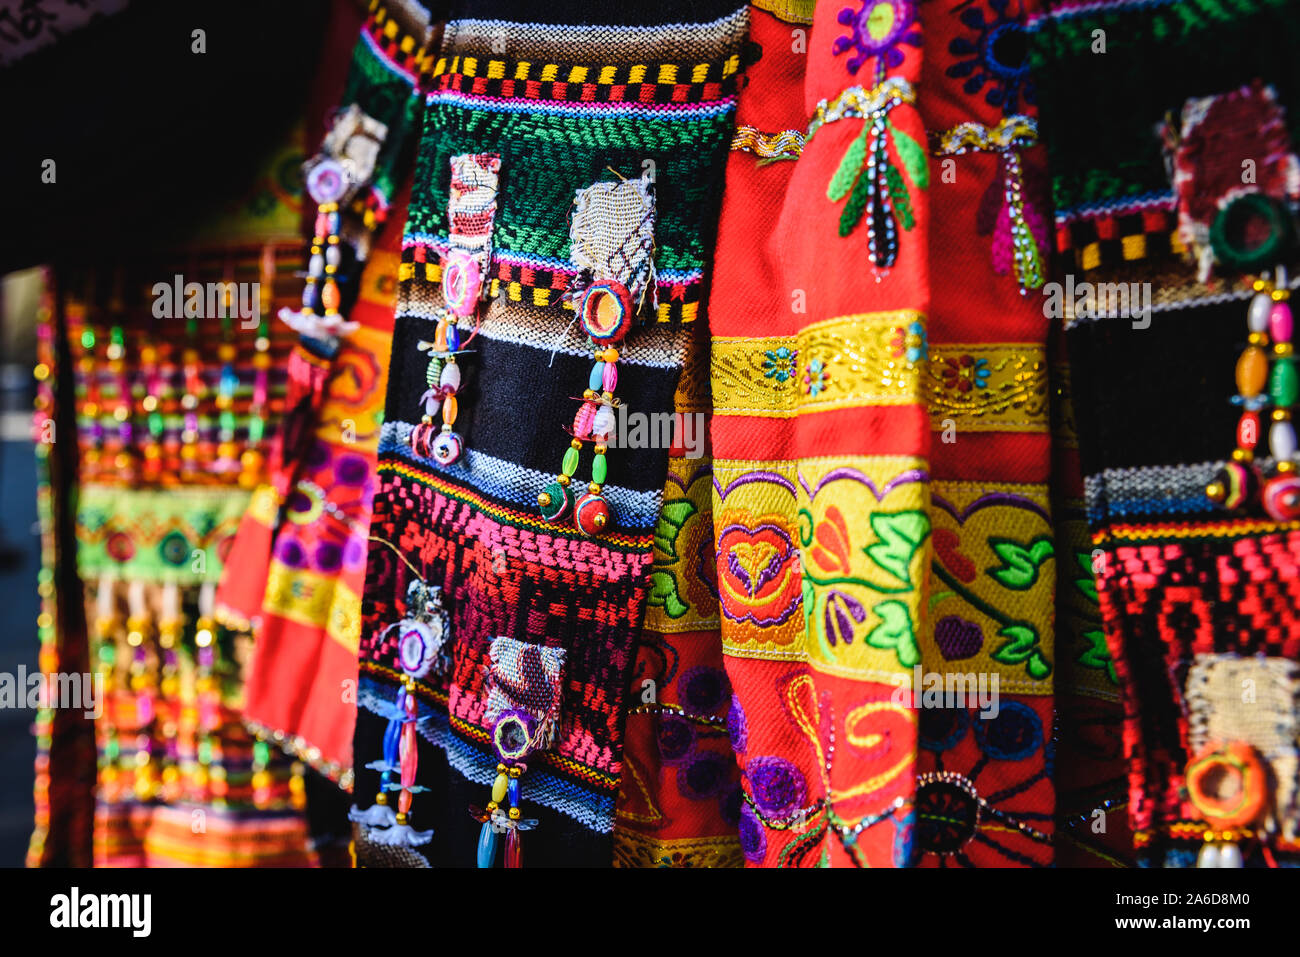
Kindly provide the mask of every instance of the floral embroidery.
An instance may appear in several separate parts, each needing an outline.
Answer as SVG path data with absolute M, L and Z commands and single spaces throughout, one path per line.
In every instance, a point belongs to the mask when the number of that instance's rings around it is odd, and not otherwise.
M 804 392 L 811 396 L 816 397 L 829 386 L 830 374 L 821 359 L 815 359 L 810 362 L 803 378 Z
M 890 344 L 893 358 L 905 358 L 907 362 L 914 364 L 928 358 L 928 340 L 924 326 L 921 322 L 914 321 L 905 328 L 897 327 L 894 331 L 894 336 Z
M 1008 16 L 1007 9 L 1009 0 L 987 0 L 994 15 L 991 19 L 979 7 L 969 6 L 960 13 L 960 21 L 974 32 L 974 38 L 957 37 L 949 44 L 949 52 L 960 59 L 947 69 L 947 76 L 954 78 L 966 78 L 963 89 L 967 94 L 976 95 L 983 91 L 985 102 L 1007 114 L 1016 112 L 1021 100 L 1028 104 L 1036 103 L 1036 92 L 1030 71 L 1025 62 L 1027 43 L 1025 28 L 1019 17 Z
M 764 351 L 763 373 L 766 378 L 773 378 L 778 382 L 785 382 L 796 374 L 797 351 L 784 346 Z
M 988 360 L 983 357 L 976 359 L 967 353 L 955 358 L 946 358 L 943 362 L 941 374 L 944 386 L 950 390 L 966 393 L 976 388 L 981 389 L 987 385 L 990 374 Z
M 853 48 L 857 53 L 846 62 L 849 72 L 855 75 L 866 62 L 874 58 L 877 62 L 877 84 L 883 79 L 885 70 L 897 68 L 904 61 L 904 54 L 900 47 L 904 45 L 919 48 L 922 41 L 915 2 L 911 0 L 864 0 L 860 9 L 844 8 L 838 14 L 838 23 L 851 28 L 850 35 L 836 38 L 832 51 L 837 57 Z

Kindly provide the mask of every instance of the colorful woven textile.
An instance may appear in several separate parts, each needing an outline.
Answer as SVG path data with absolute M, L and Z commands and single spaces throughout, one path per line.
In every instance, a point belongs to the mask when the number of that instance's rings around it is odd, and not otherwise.
M 1253 280 L 1278 280 L 1274 266 L 1296 267 L 1249 214 L 1293 199 L 1298 82 L 1291 65 L 1297 36 L 1294 16 L 1280 2 L 1192 3 L 1047 3 L 1036 22 L 1035 48 L 1056 205 L 1057 305 L 1070 352 L 1067 387 L 1076 420 L 1082 486 L 1065 490 L 1084 499 L 1091 543 L 1072 545 L 1069 570 L 1086 593 L 1094 576 L 1101 623 L 1073 596 L 1065 606 L 1082 618 L 1063 709 L 1059 765 L 1071 769 L 1072 831 L 1106 855 L 1098 830 L 1126 802 L 1108 794 L 1114 763 L 1114 683 L 1121 697 L 1127 812 L 1140 865 L 1189 867 L 1197 858 L 1273 865 L 1295 862 L 1292 781 L 1298 745 L 1293 732 L 1297 645 L 1296 523 L 1266 511 L 1247 487 L 1240 507 L 1219 510 L 1208 491 L 1237 443 L 1250 450 L 1259 438 L 1248 424 L 1255 405 L 1242 405 L 1233 365 L 1246 343 Z M 1239 158 L 1259 156 L 1247 177 Z M 1250 455 L 1230 466 L 1249 473 Z M 1086 791 L 1088 768 L 1101 788 Z M 1273 460 L 1261 440 L 1259 459 Z
M 746 13 L 728 2 L 634 7 L 552 6 L 544 23 L 536 7 L 492 2 L 472 5 L 477 21 L 452 16 L 433 68 L 406 231 L 374 514 L 363 611 L 360 706 L 355 743 L 358 804 L 373 800 L 386 718 L 403 677 L 392 625 L 409 613 L 404 598 L 413 576 L 439 589 L 451 619 L 449 666 L 410 683 L 417 707 L 419 787 L 411 806 L 412 828 L 434 832 L 406 863 L 471 864 L 480 827 L 467 808 L 487 802 L 498 764 L 488 706 L 489 647 L 502 638 L 565 652 L 555 743 L 531 756 L 520 783 L 525 814 L 539 823 L 525 835 L 529 863 L 608 866 L 623 759 L 625 698 L 652 589 L 653 550 L 667 476 L 669 448 L 610 446 L 603 492 L 613 523 L 591 539 L 569 521 L 546 522 L 536 504 L 572 437 L 566 433 L 591 370 L 591 350 L 561 298 L 580 274 L 571 250 L 569 217 L 576 193 L 597 183 L 648 182 L 654 186 L 654 274 L 641 321 L 619 345 L 618 395 L 630 412 L 669 413 L 699 318 L 726 145 L 731 137 Z M 428 360 L 418 345 L 434 341 L 448 237 L 451 157 L 470 154 L 500 156 L 500 192 L 492 229 L 492 257 L 479 316 L 461 322 L 457 432 L 465 436 L 465 452 L 445 466 L 414 451 L 409 436 L 421 418 Z M 357 843 L 360 864 L 393 861 L 372 851 L 379 832 L 363 832 Z M 634 29 L 579 25 L 607 21 L 639 20 Z
M 376 453 L 379 440 L 406 193 L 393 194 L 398 167 L 409 167 L 411 135 L 420 108 L 415 86 L 430 28 L 420 15 L 402 4 L 374 5 L 355 45 L 338 115 L 356 108 L 388 130 L 374 157 L 375 170 L 345 216 L 344 238 L 366 261 L 338 275 L 350 305 L 346 316 L 358 325 L 329 356 L 309 341 L 295 348 L 292 368 L 304 371 L 303 399 L 294 406 L 295 429 L 305 437 L 277 449 L 267 483 L 256 489 L 235 540 L 231 572 L 223 577 L 217 597 L 219 618 L 253 632 L 254 644 L 249 667 L 245 716 L 248 726 L 350 790 L 356 659 Z M 385 223 L 372 250 L 369 230 Z

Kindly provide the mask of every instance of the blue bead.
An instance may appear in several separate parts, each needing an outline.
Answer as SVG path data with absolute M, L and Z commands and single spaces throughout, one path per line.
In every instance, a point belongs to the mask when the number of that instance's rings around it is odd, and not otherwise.
M 402 722 L 398 720 L 390 720 L 386 728 L 383 741 L 383 751 L 384 761 L 391 765 L 396 765 L 399 760 L 399 747 Z
M 460 341 L 458 328 L 454 323 L 450 323 L 447 329 L 447 347 L 449 352 L 455 352 L 459 347 Z
M 518 778 L 510 778 L 508 782 L 508 788 L 507 792 L 510 805 L 514 807 L 519 807 L 520 787 L 520 783 Z
M 598 392 L 602 391 L 603 385 L 603 375 L 605 364 L 602 360 L 594 364 L 589 377 L 589 388 L 594 391 Z
M 477 866 L 481 869 L 494 867 L 497 842 L 497 835 L 490 822 L 485 822 L 482 826 L 479 837 L 477 849 Z

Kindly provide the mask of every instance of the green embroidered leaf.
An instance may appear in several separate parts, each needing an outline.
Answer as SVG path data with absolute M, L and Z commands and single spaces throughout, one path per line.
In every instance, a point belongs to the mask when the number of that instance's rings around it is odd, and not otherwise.
M 925 151 L 914 138 L 900 129 L 891 122 L 889 125 L 894 135 L 894 145 L 900 161 L 914 184 L 921 189 L 927 189 L 929 184 L 928 159 Z
M 901 175 L 893 165 L 886 165 L 885 172 L 894 208 L 898 215 L 903 229 L 909 231 L 915 226 L 915 221 L 908 191 Z
M 814 610 L 815 600 L 815 591 L 813 581 L 805 574 L 802 579 L 802 608 L 805 622 L 804 629 L 806 634 L 811 634 L 811 621 Z
M 1083 667 L 1106 670 L 1108 677 L 1113 683 L 1118 684 L 1114 663 L 1107 646 L 1103 631 L 1097 629 L 1082 632 L 1080 636 L 1089 644 L 1077 658 L 1076 662 Z
M 654 534 L 653 544 L 656 550 L 664 556 L 665 561 L 656 560 L 656 564 L 666 564 L 676 562 L 679 557 L 676 551 L 676 541 L 685 523 L 698 510 L 692 502 L 683 499 L 667 503 L 662 507 Z
M 841 215 L 839 227 L 839 233 L 840 237 L 848 236 L 857 226 L 861 219 L 872 194 L 872 177 L 865 174 L 858 177 Z
M 1052 666 L 1043 655 L 1041 651 L 1035 650 L 1030 656 L 1026 663 L 1026 670 L 1031 677 L 1040 680 L 1044 679 L 1049 676 L 1052 670 Z
M 1035 679 L 1043 679 L 1051 673 L 1052 667 L 1039 646 L 1039 635 L 1033 627 L 1023 622 L 1017 622 L 1003 627 L 997 634 L 1008 641 L 991 654 L 991 658 L 1004 664 L 1015 664 L 1024 663 L 1028 674 Z
M 876 604 L 872 610 L 882 620 L 866 637 L 867 644 L 873 647 L 883 649 L 893 649 L 901 666 L 911 668 L 920 662 L 920 655 L 908 606 L 905 602 L 898 600 L 887 600 Z
M 993 551 L 1002 561 L 1002 565 L 986 569 L 987 573 L 1003 586 L 1015 590 L 1026 590 L 1037 581 L 1040 565 L 1054 554 L 1054 548 L 1050 537 L 1045 535 L 1036 538 L 1027 546 L 1010 539 L 990 537 L 988 542 Z
M 833 202 L 838 202 L 849 194 L 860 174 L 865 160 L 867 133 L 865 128 L 862 134 L 853 140 L 841 161 L 828 186 L 827 197 Z
M 662 607 L 670 618 L 679 618 L 689 610 L 689 605 L 682 601 L 678 592 L 675 576 L 666 571 L 654 571 L 649 575 L 651 585 L 648 602 L 651 606 Z
M 872 530 L 879 541 L 864 548 L 864 552 L 881 569 L 902 583 L 908 589 L 914 587 L 911 576 L 910 565 L 917 551 L 923 544 L 930 531 L 930 524 L 927 514 L 922 510 L 906 510 L 897 512 L 877 512 L 870 515 Z
M 1085 573 L 1085 577 L 1073 580 L 1074 585 L 1092 604 L 1098 604 L 1099 600 L 1091 560 L 1090 552 L 1076 552 L 1076 561 Z

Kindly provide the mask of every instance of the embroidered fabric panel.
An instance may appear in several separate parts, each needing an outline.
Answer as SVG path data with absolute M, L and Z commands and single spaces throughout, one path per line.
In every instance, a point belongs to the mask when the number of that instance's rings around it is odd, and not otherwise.
M 892 19 L 882 38 L 867 31 L 869 6 L 821 5 L 815 13 L 808 54 L 791 52 L 790 26 L 766 12 L 754 11 L 753 41 L 762 50 L 739 106 L 738 123 L 755 131 L 806 131 L 798 162 L 763 162 L 746 148 L 731 151 L 711 306 L 714 480 L 713 523 L 724 660 L 734 696 L 726 724 L 742 771 L 741 845 L 747 864 L 772 866 L 905 866 L 912 852 L 916 712 L 894 696 L 919 662 L 930 546 L 927 489 L 929 433 L 921 386 L 927 350 L 928 169 L 913 85 L 921 74 L 920 32 L 913 3 L 891 3 Z
M 394 341 L 372 534 L 393 544 L 429 584 L 441 587 L 451 619 L 451 669 L 444 678 L 431 674 L 417 682 L 420 781 L 429 773 L 434 792 L 414 797 L 415 826 L 436 831 L 425 851 L 430 861 L 466 865 L 450 848 L 478 826 L 466 811 L 496 774 L 488 707 L 491 639 L 502 638 L 564 652 L 565 674 L 555 743 L 530 759 L 521 783 L 524 812 L 540 822 L 525 838 L 532 862 L 613 859 L 609 838 L 621 776 L 625 698 L 648 605 L 671 606 L 663 582 L 650 579 L 670 449 L 612 446 L 603 494 L 616 521 L 596 539 L 568 523 L 548 523 L 537 512 L 538 492 L 550 482 L 572 437 L 564 429 L 575 418 L 572 397 L 589 378 L 592 350 L 570 330 L 573 305 L 560 299 L 582 268 L 571 261 L 570 211 L 579 190 L 613 191 L 622 181 L 641 182 L 644 160 L 673 174 L 655 179 L 652 260 L 644 243 L 619 267 L 639 271 L 661 300 L 619 345 L 618 395 L 631 414 L 668 413 L 687 357 L 707 262 L 721 170 L 717 163 L 732 132 L 734 102 L 721 81 L 737 74 L 746 14 L 742 9 L 685 34 L 678 27 L 654 26 L 637 33 L 646 69 L 635 82 L 663 82 L 679 92 L 671 104 L 642 98 L 624 108 L 606 109 L 600 99 L 579 96 L 581 82 L 609 83 L 620 61 L 594 62 L 591 52 L 612 47 L 576 45 L 587 28 L 510 23 L 511 51 L 493 54 L 492 37 L 467 20 L 449 23 L 435 64 L 403 250 Z M 459 341 L 472 352 L 455 425 L 468 445 L 461 459 L 444 467 L 408 444 L 426 365 L 415 344 L 433 337 L 447 247 L 451 156 L 500 155 L 499 188 L 481 320 L 473 340 L 466 322 Z M 402 617 L 404 586 L 414 573 L 385 546 L 372 543 L 363 609 L 362 706 L 383 708 L 400 673 L 382 629 Z M 708 66 L 697 81 L 677 86 L 671 66 L 687 50 Z M 362 719 L 355 738 L 359 766 L 381 743 Z M 360 794 L 373 793 L 373 775 L 361 771 Z

